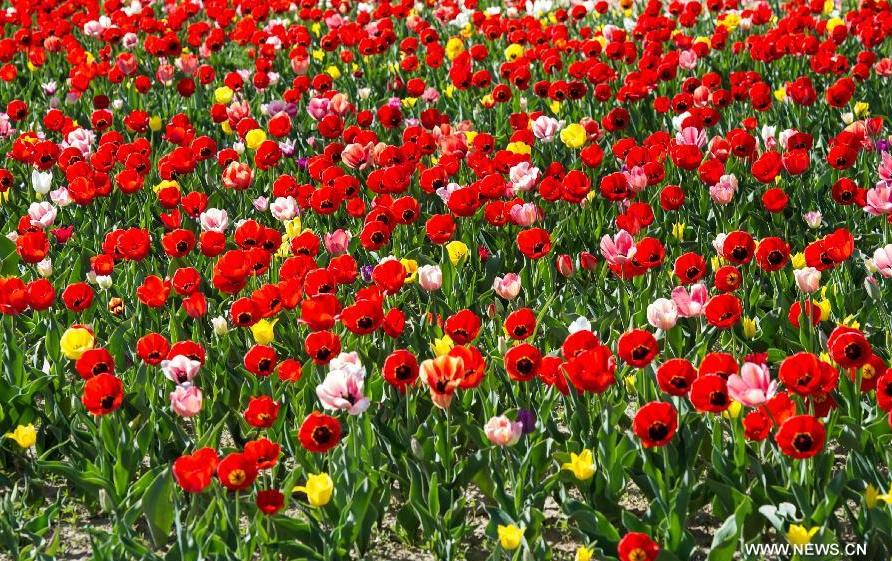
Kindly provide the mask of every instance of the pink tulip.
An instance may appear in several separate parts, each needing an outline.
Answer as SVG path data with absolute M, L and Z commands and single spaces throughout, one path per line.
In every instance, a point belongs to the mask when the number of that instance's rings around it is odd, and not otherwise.
M 679 144 L 696 146 L 700 148 L 704 147 L 707 142 L 706 132 L 695 127 L 686 127 L 676 134 L 676 142 Z
M 327 251 L 333 255 L 339 255 L 347 252 L 352 236 L 351 232 L 343 229 L 338 229 L 331 233 L 326 233 L 324 236 L 324 244 Z
M 676 325 L 678 316 L 678 310 L 676 304 L 671 300 L 664 298 L 659 298 L 649 305 L 647 309 L 647 314 L 648 322 L 654 327 L 666 331 L 670 330 Z
M 708 292 L 704 283 L 697 283 L 690 288 L 690 292 L 684 287 L 678 286 L 671 292 L 672 300 L 676 305 L 679 317 L 696 317 L 703 314 L 705 305 L 708 299 Z
M 347 145 L 342 152 L 341 157 L 341 161 L 348 167 L 352 169 L 363 170 L 368 166 L 373 146 L 371 142 L 364 145 L 357 143 L 352 143 Z
M 173 412 L 182 417 L 192 417 L 198 414 L 202 408 L 203 398 L 202 393 L 199 388 L 187 383 L 176 387 L 174 391 L 170 393 L 171 408 Z
M 740 374 L 732 374 L 728 379 L 727 383 L 729 395 L 735 400 L 748 407 L 757 407 L 773 397 L 777 390 L 777 382 L 771 379 L 767 365 L 748 362 L 741 367 Z
M 892 213 L 892 185 L 882 182 L 878 182 L 875 187 L 869 190 L 866 195 L 866 205 L 863 210 L 874 216 L 877 216 Z
M 892 154 L 884 151 L 882 154 L 881 162 L 878 168 L 878 173 L 881 179 L 887 183 L 892 183 Z
M 513 223 L 519 226 L 526 227 L 530 226 L 536 222 L 539 213 L 535 204 L 531 203 L 526 203 L 522 204 L 517 204 L 510 208 L 509 214 Z
M 812 267 L 805 267 L 794 271 L 794 276 L 798 287 L 802 292 L 810 294 L 816 292 L 820 286 L 821 276 L 821 271 Z
M 634 256 L 637 249 L 633 238 L 626 230 L 621 230 L 612 238 L 608 235 L 603 236 L 600 242 L 600 247 L 603 257 L 611 264 L 621 266 Z
M 493 288 L 496 294 L 500 297 L 506 300 L 512 300 L 519 295 L 521 288 L 521 282 L 519 276 L 515 273 L 509 273 L 502 277 L 497 277 L 494 279 Z
M 316 390 L 317 396 L 325 409 L 346 411 L 349 415 L 359 415 L 369 408 L 370 402 L 363 394 L 365 370 L 361 367 L 357 368 L 344 363 L 342 368 L 335 368 L 331 370 L 321 384 L 317 385 Z
M 880 275 L 885 278 L 892 278 L 892 243 L 876 250 L 873 255 L 873 263 Z
M 189 358 L 183 355 L 175 355 L 172 359 L 162 361 L 160 367 L 167 378 L 178 384 L 183 384 L 187 382 L 191 382 L 198 373 L 201 366 L 201 362 Z
M 523 423 L 516 421 L 512 421 L 502 414 L 491 418 L 484 426 L 484 431 L 489 441 L 498 446 L 510 446 L 516 444 L 519 440 L 522 434 L 523 428 Z

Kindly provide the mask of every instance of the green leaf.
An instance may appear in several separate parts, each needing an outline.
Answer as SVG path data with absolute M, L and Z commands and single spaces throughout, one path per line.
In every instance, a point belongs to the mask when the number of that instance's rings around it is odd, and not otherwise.
M 173 485 L 171 471 L 165 468 L 155 479 L 146 491 L 142 498 L 142 509 L 148 523 L 152 541 L 157 546 L 165 543 L 170 533 L 174 520 L 174 508 L 172 499 Z

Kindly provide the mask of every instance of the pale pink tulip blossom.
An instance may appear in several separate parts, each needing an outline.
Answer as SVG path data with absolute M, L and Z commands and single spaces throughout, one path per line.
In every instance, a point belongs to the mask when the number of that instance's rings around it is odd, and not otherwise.
M 509 172 L 509 178 L 515 192 L 524 192 L 529 191 L 534 188 L 539 178 L 540 174 L 539 168 L 531 166 L 529 162 L 524 161 L 517 164 L 512 167 Z
M 689 126 L 682 129 L 680 132 L 676 133 L 676 141 L 678 144 L 695 146 L 702 148 L 707 144 L 707 137 L 705 131 L 698 128 Z
M 876 249 L 873 255 L 873 263 L 880 275 L 885 278 L 892 278 L 892 243 L 881 248 Z
M 348 368 L 331 370 L 321 384 L 317 385 L 316 392 L 324 409 L 333 410 L 342 410 L 351 415 L 359 415 L 369 408 L 370 402 L 363 394 L 364 378 L 364 369 Z
M 664 298 L 659 298 L 648 306 L 647 311 L 648 322 L 654 327 L 663 331 L 667 331 L 675 327 L 678 317 L 678 309 L 676 304 L 671 300 Z
M 820 287 L 820 283 L 822 274 L 821 271 L 813 267 L 805 267 L 801 269 L 794 270 L 794 276 L 798 287 L 801 292 L 810 294 L 816 292 Z
M 182 417 L 192 417 L 196 415 L 201 411 L 203 399 L 202 393 L 199 388 L 188 383 L 177 386 L 175 390 L 170 393 L 171 408 L 173 412 Z
M 513 223 L 519 226 L 526 227 L 530 226 L 535 223 L 538 217 L 538 210 L 535 204 L 532 203 L 516 204 L 510 209 L 509 214 Z
M 441 288 L 443 280 L 441 268 L 437 265 L 423 265 L 418 270 L 418 277 L 420 286 L 425 290 L 429 292 L 435 291 Z
M 484 425 L 484 431 L 489 441 L 494 444 L 502 447 L 514 445 L 519 441 L 522 435 L 523 425 L 520 421 L 512 421 L 503 415 L 493 417 Z
M 44 229 L 51 227 L 55 221 L 57 214 L 57 208 L 47 201 L 33 202 L 29 205 L 28 214 L 32 225 Z
M 551 142 L 562 127 L 559 121 L 551 117 L 545 115 L 541 115 L 534 120 L 532 126 L 532 132 L 536 138 L 545 142 Z
M 512 300 L 518 296 L 521 290 L 521 283 L 519 275 L 515 273 L 509 273 L 502 277 L 495 277 L 493 284 L 493 289 L 498 296 L 506 300 Z
M 738 184 L 736 177 L 733 174 L 729 175 L 723 175 L 716 184 L 710 187 L 709 191 L 711 199 L 718 205 L 727 205 L 732 201 L 737 190 Z
M 685 70 L 691 70 L 695 68 L 698 61 L 698 57 L 693 50 L 684 50 L 679 56 L 678 62 L 680 67 Z
M 162 361 L 160 366 L 165 376 L 172 381 L 178 384 L 183 384 L 187 382 L 191 382 L 198 373 L 201 366 L 201 362 L 189 358 L 183 355 L 175 355 L 172 359 Z

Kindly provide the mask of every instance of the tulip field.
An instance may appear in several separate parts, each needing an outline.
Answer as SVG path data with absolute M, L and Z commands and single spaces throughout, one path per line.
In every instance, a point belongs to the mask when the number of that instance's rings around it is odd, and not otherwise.
M 11 0 L 0 12 L 0 560 L 195 561 L 573 561 L 889 560 L 892 552 L 892 2 L 883 0 Z

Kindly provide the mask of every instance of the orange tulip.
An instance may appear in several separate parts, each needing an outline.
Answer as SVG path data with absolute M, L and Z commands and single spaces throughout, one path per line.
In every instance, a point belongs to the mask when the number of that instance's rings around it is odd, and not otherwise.
M 420 367 L 420 376 L 424 383 L 429 387 L 432 400 L 436 406 L 445 409 L 449 407 L 455 390 L 459 385 L 462 379 L 464 368 L 462 358 L 447 355 L 443 355 L 433 359 L 424 360 Z

